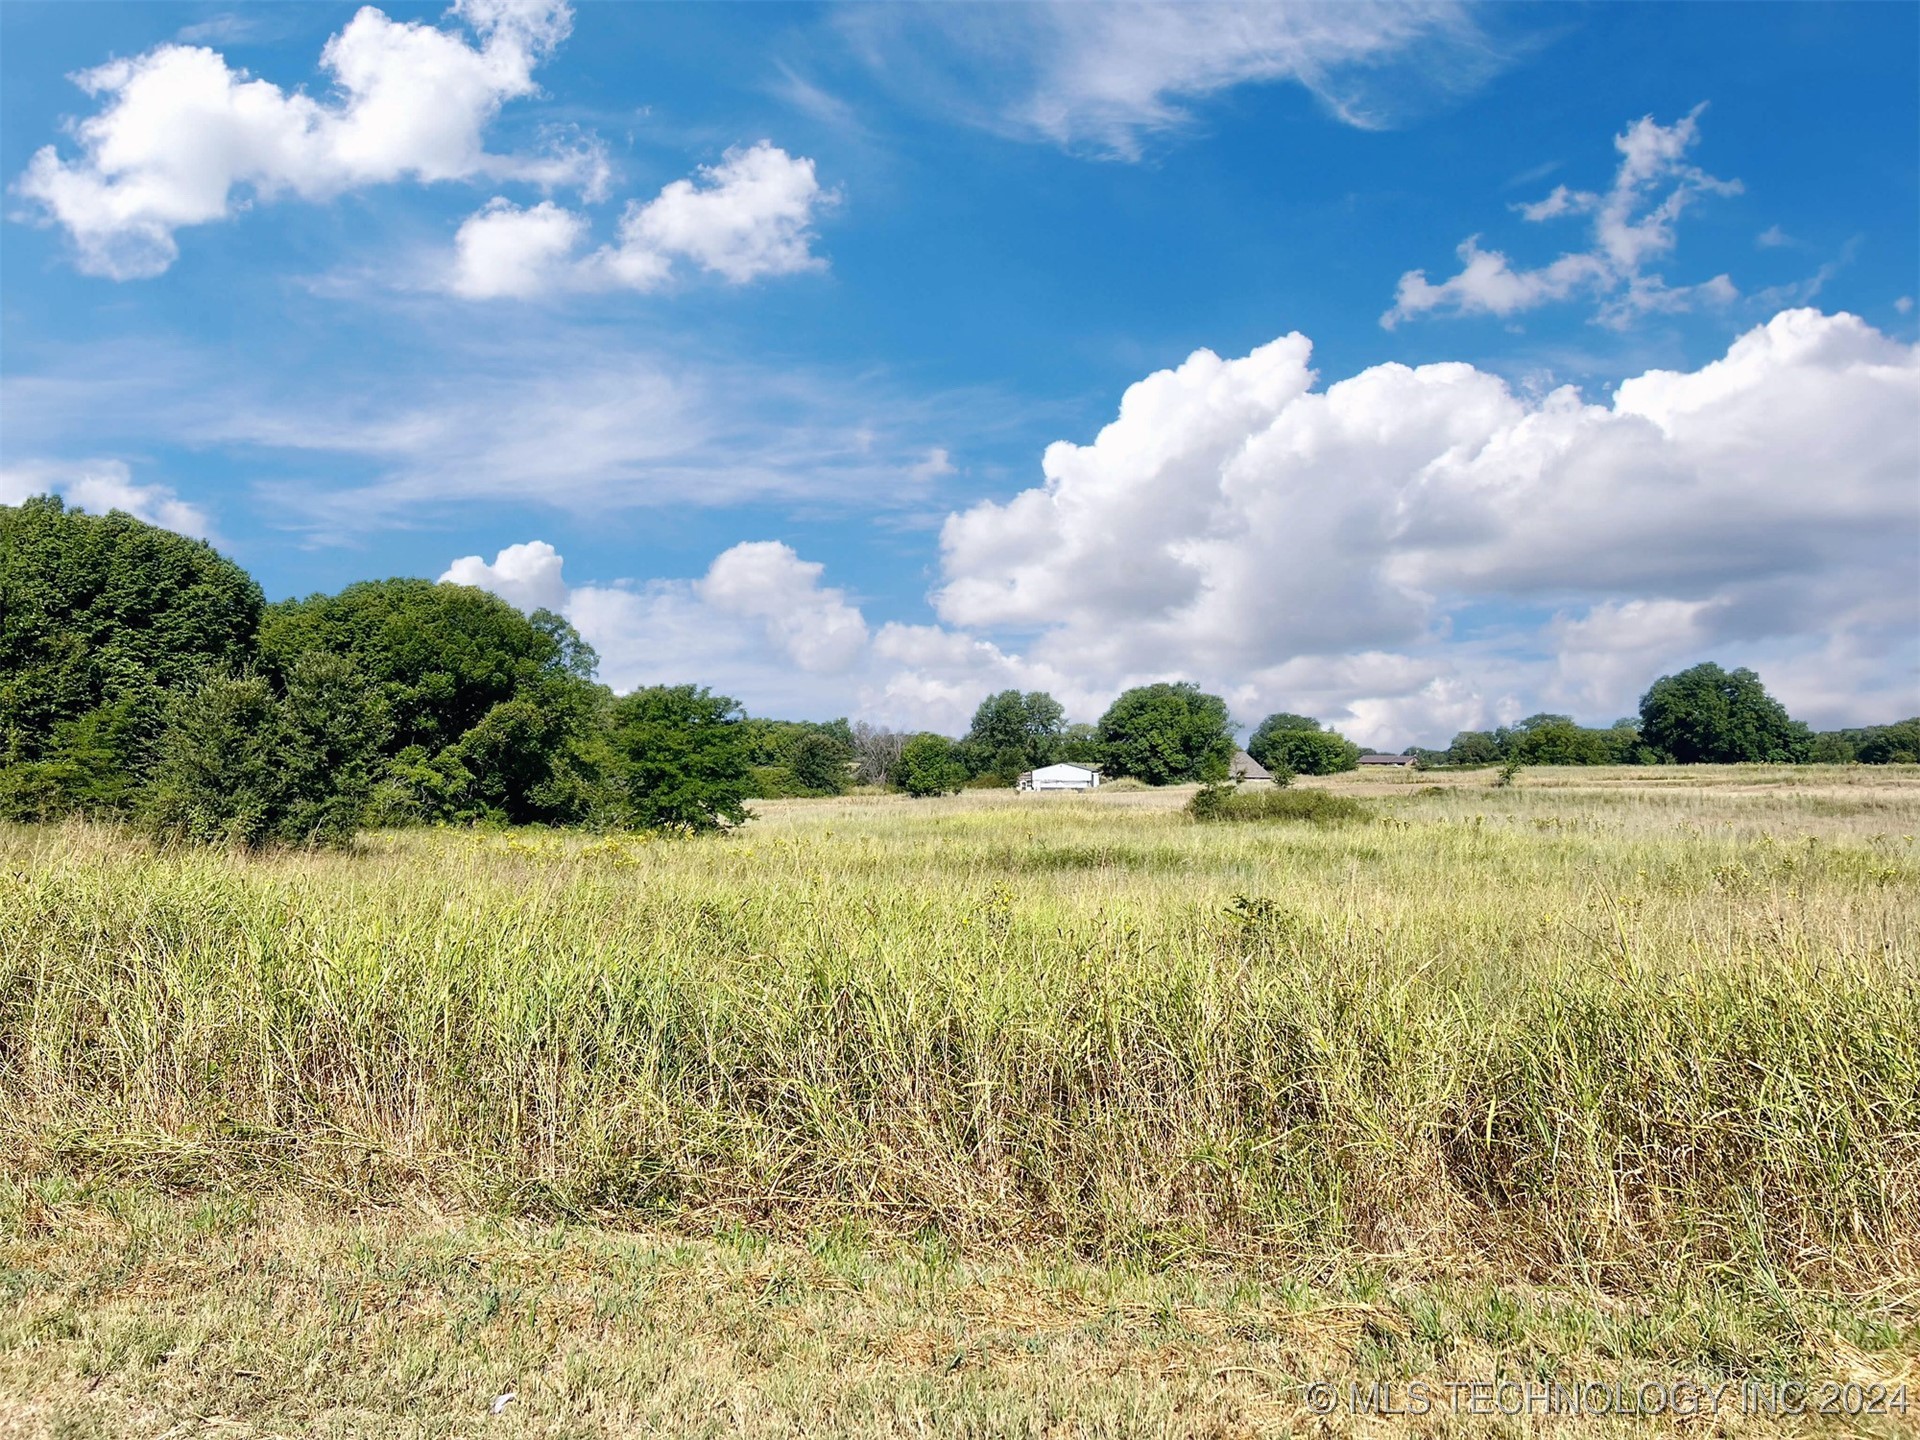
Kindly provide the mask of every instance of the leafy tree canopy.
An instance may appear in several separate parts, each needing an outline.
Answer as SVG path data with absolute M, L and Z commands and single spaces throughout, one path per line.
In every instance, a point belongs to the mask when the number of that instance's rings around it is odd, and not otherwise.
M 637 828 L 706 831 L 745 821 L 751 753 L 737 702 L 693 685 L 644 687 L 614 702 L 609 713 L 614 809 L 621 821 Z
M 1271 734 L 1286 731 L 1318 731 L 1324 728 L 1320 721 L 1311 717 L 1290 712 L 1276 712 L 1262 721 L 1255 731 L 1256 738 L 1263 731 Z M 1249 747 L 1249 755 L 1253 753 Z
M 408 812 L 400 797 L 410 797 L 413 819 L 494 818 L 516 823 L 578 820 L 593 807 L 583 752 L 607 695 L 590 681 L 598 658 L 564 619 L 544 609 L 528 616 L 497 596 L 473 587 L 402 578 L 358 583 L 338 593 L 269 606 L 260 629 L 261 668 L 271 677 L 282 677 L 306 654 L 345 656 L 376 686 L 391 721 L 385 751 L 394 764 L 382 809 L 398 819 Z
M 1528 765 L 1601 765 L 1612 763 L 1614 757 L 1605 732 L 1580 727 L 1569 718 L 1558 716 L 1542 716 L 1522 725 L 1507 752 L 1509 757 Z
M 1641 699 L 1640 732 L 1645 743 L 1679 763 L 1789 762 L 1808 758 L 1812 735 L 1805 725 L 1790 718 L 1784 707 L 1767 693 L 1757 674 L 1745 667 L 1729 672 L 1708 661 L 1656 681 Z
M 1271 736 L 1265 748 L 1267 757 L 1254 756 L 1276 776 L 1285 772 L 1307 775 L 1328 775 L 1356 769 L 1362 752 L 1361 747 L 1330 731 L 1285 730 Z
M 967 772 L 958 755 L 953 741 L 937 734 L 923 732 L 906 739 L 893 772 L 893 782 L 908 795 L 922 797 L 950 793 L 960 790 L 967 778 Z
M 391 751 L 418 744 L 433 752 L 460 739 L 494 707 L 546 682 L 589 677 L 597 660 L 562 618 L 543 611 L 530 618 L 502 599 L 478 588 L 407 578 L 355 583 L 338 593 L 271 605 L 260 627 L 260 664 L 269 675 L 282 676 L 300 655 L 316 651 L 349 656 L 385 696 L 392 718 Z
M 1246 747 L 1249 755 L 1270 771 L 1314 775 L 1332 774 L 1356 768 L 1362 750 L 1333 731 L 1324 730 L 1317 720 L 1285 711 L 1269 716 L 1256 728 Z
M 794 746 L 790 767 L 795 780 L 808 794 L 836 795 L 845 792 L 849 779 L 849 765 L 852 758 L 851 747 L 824 730 L 817 730 L 799 737 Z
M 48 760 L 78 768 L 108 790 L 130 786 L 144 772 L 160 729 L 166 695 L 196 684 L 206 672 L 242 664 L 251 656 L 263 608 L 262 592 L 246 572 L 203 543 L 146 524 L 118 511 L 99 517 L 66 508 L 57 497 L 38 497 L 17 506 L 0 506 L 0 762 Z
M 1234 749 L 1231 722 L 1225 701 L 1187 682 L 1159 683 L 1130 689 L 1113 702 L 1098 724 L 1107 769 L 1156 785 L 1224 779 Z
M 1827 763 L 1900 764 L 1920 763 L 1920 716 L 1886 725 L 1853 728 L 1819 733 L 1814 738 L 1813 759 Z
M 958 754 L 971 776 L 990 775 L 1011 786 L 1021 772 L 1054 762 L 1059 756 L 1064 728 L 1064 708 L 1050 694 L 1009 689 L 987 697 L 976 710 L 967 734 L 960 743 Z

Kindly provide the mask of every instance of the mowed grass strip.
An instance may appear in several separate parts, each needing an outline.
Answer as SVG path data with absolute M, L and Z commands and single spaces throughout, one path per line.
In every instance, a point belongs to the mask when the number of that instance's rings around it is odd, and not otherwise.
M 754 826 L 718 841 L 428 831 L 377 836 L 349 855 L 157 853 L 108 829 L 10 830 L 0 840 L 0 1137 L 23 1175 L 50 1168 L 189 1186 L 275 1186 L 358 1205 L 418 1196 L 499 1213 L 812 1233 L 842 1223 L 974 1249 L 1014 1244 L 1124 1263 L 1343 1265 L 1362 1255 L 1406 1267 L 1656 1294 L 1684 1275 L 1860 1289 L 1920 1274 L 1920 960 L 1916 956 L 1920 787 L 1913 772 L 1803 771 L 1800 791 L 1725 772 L 1641 787 L 1618 771 L 1493 787 L 1488 776 L 1362 778 L 1316 788 L 1365 800 L 1366 825 L 1193 824 L 1180 793 L 770 803 Z
M 1741 1396 L 1786 1384 L 1920 1390 L 1920 1318 L 1911 1299 L 1857 1306 L 1756 1284 L 1741 1291 L 1681 1283 L 1667 1295 L 1624 1301 L 1597 1291 L 1459 1279 L 1406 1283 L 1364 1266 L 1315 1281 L 1207 1267 L 1148 1270 L 1021 1254 L 965 1255 L 930 1236 L 891 1242 L 844 1227 L 784 1241 L 736 1227 L 707 1236 L 427 1213 L 415 1208 L 346 1211 L 322 1198 L 185 1195 L 49 1171 L 29 1183 L 0 1179 L 0 1434 L 34 1436 L 455 1436 L 1150 1436 L 1564 1434 L 1902 1435 L 1915 1414 L 1742 1415 Z M 1717 1395 L 1721 1411 L 1504 1419 L 1468 1394 L 1398 1418 L 1349 1413 L 1355 1396 L 1456 1395 L 1443 1387 L 1505 1380 L 1509 1396 L 1548 1379 L 1658 1407 L 1667 1395 Z M 1341 1406 L 1322 1419 L 1307 1386 L 1330 1384 Z

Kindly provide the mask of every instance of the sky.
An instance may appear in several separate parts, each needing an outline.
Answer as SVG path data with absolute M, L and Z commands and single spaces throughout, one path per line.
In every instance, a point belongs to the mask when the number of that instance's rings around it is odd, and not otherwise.
M 472 0 L 440 6 L 71 4 L 0 2 L 0 503 L 47 491 L 210 539 L 281 599 L 393 574 L 451 579 L 565 613 L 598 652 L 609 684 L 704 683 L 763 714 L 959 731 L 988 692 L 1043 688 L 1090 721 L 1127 685 L 1184 678 L 1225 696 L 1240 724 L 1289 709 L 1391 750 L 1550 710 L 1602 725 L 1631 712 L 1653 678 L 1702 660 L 1752 667 L 1796 715 L 1820 727 L 1888 722 L 1920 708 L 1920 5 L 701 5 Z

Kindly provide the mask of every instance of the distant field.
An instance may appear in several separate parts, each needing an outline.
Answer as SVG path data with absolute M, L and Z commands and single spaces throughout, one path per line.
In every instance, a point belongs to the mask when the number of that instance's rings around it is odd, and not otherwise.
M 1733 767 L 1554 771 L 1366 774 L 1312 782 L 1365 801 L 1363 822 L 1194 825 L 1178 792 L 765 802 L 741 833 L 697 842 L 533 832 L 381 833 L 348 855 L 161 854 L 106 828 L 0 830 L 0 1434 L 185 1434 L 215 1418 L 261 1434 L 1251 1434 L 1317 1428 L 1303 1384 L 1489 1378 L 1907 1383 L 1915 1404 L 1901 1416 L 1746 1417 L 1728 1433 L 1914 1432 L 1920 1410 L 1920 768 Z M 1342 1407 L 1336 1433 L 1526 1433 L 1512 1418 L 1356 1418 Z M 1593 1432 L 1702 1427 L 1671 1416 L 1582 1422 Z

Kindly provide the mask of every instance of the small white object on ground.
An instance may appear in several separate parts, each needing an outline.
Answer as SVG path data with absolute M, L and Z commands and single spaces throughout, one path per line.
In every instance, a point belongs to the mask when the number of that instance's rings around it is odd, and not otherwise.
M 508 1405 L 517 1399 L 517 1392 L 507 1391 L 495 1397 L 490 1406 L 490 1414 L 497 1415 L 502 1413 Z

